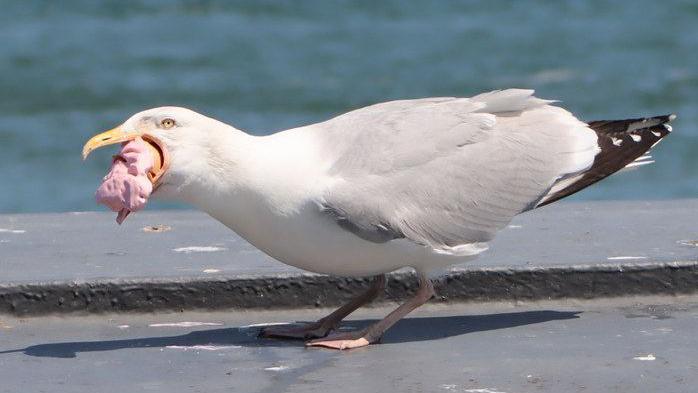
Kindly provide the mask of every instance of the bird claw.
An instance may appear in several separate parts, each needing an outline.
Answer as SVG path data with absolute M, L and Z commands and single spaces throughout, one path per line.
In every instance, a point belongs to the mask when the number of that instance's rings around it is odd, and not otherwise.
M 268 338 L 308 339 L 325 337 L 334 328 L 325 326 L 319 321 L 318 322 L 304 323 L 299 325 L 293 324 L 289 325 L 271 326 L 263 328 L 259 333 L 259 337 Z

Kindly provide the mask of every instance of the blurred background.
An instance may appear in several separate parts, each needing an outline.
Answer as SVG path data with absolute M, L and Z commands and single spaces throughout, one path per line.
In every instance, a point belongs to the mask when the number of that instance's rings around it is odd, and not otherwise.
M 79 150 L 89 136 L 117 125 L 135 112 L 160 105 L 186 106 L 259 135 L 326 119 L 361 106 L 387 100 L 431 96 L 470 96 L 483 91 L 510 87 L 535 88 L 539 97 L 556 99 L 583 120 L 614 119 L 676 112 L 675 133 L 655 149 L 656 164 L 605 180 L 573 197 L 577 200 L 606 199 L 653 199 L 698 197 L 698 1 L 470 1 L 466 2 L 344 1 L 279 2 L 275 1 L 6 1 L 0 3 L 0 213 L 95 210 L 105 210 L 94 203 L 93 195 L 117 148 L 99 150 L 83 164 Z M 152 203 L 151 208 L 184 207 L 179 205 Z

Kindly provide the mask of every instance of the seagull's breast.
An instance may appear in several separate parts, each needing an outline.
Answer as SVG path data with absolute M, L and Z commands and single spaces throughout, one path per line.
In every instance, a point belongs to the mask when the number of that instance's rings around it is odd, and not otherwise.
M 318 206 L 310 202 L 293 212 L 281 213 L 265 206 L 259 198 L 251 198 L 239 208 L 214 211 L 208 213 L 244 238 L 257 248 L 276 259 L 286 264 L 316 273 L 346 276 L 363 276 L 385 273 L 404 267 L 413 267 L 418 270 L 426 272 L 442 269 L 453 264 L 466 261 L 473 257 L 455 256 L 436 253 L 432 250 L 405 239 L 396 239 L 382 243 L 374 243 L 360 238 L 354 234 L 341 228 L 333 219 L 321 212 Z

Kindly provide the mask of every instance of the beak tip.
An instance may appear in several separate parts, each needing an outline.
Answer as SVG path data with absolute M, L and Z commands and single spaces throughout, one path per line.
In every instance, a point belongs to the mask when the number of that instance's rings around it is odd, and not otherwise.
M 135 132 L 123 132 L 120 126 L 94 136 L 89 140 L 87 141 L 82 150 L 82 156 L 83 162 L 87 158 L 92 151 L 98 148 L 117 143 L 131 140 L 139 134 Z

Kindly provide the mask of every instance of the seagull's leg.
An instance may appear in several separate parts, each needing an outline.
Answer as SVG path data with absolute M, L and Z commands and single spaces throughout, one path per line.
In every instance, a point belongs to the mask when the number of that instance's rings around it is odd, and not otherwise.
M 273 326 L 262 329 L 260 333 L 260 337 L 290 338 L 304 339 L 322 337 L 326 336 L 331 330 L 336 329 L 339 324 L 344 318 L 363 305 L 373 300 L 384 290 L 385 284 L 385 275 L 376 275 L 370 288 L 365 292 L 354 298 L 349 302 L 328 315 L 315 322 L 307 323 L 300 326 Z
M 426 276 L 420 274 L 419 281 L 420 287 L 414 296 L 389 314 L 382 320 L 360 331 L 344 333 L 335 333 L 319 339 L 309 341 L 306 346 L 317 346 L 338 349 L 348 349 L 362 347 L 379 341 L 383 334 L 399 320 L 412 311 L 425 303 L 435 295 L 432 283 Z

